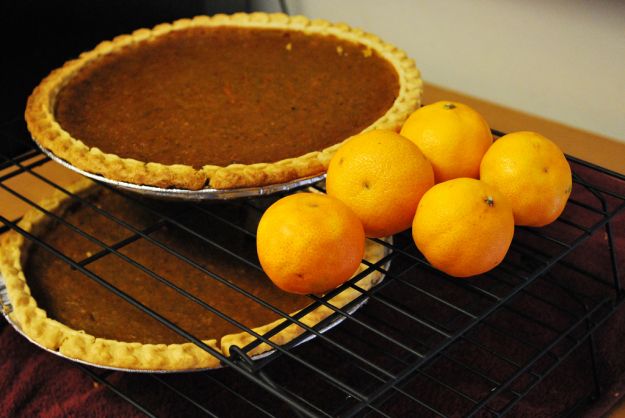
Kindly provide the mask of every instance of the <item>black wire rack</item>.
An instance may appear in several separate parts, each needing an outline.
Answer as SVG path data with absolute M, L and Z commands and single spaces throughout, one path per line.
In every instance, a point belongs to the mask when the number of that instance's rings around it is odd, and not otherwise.
M 40 168 L 51 162 L 23 134 L 15 135 L 17 120 L 1 128 L 2 141 L 15 142 L 28 150 L 19 156 L 0 155 L 0 190 L 29 207 L 39 207 L 35 197 L 13 180 L 22 175 L 65 193 L 79 205 L 90 205 L 95 212 L 128 230 L 128 237 L 108 245 L 76 226 L 70 228 L 101 248 L 98 252 L 78 261 L 18 226 L 19 220 L 0 216 L 0 233 L 13 229 L 97 283 L 117 295 L 120 304 L 129 303 L 220 359 L 226 367 L 218 370 L 172 375 L 112 372 L 77 364 L 85 373 L 147 415 L 160 416 L 163 400 L 175 404 L 180 416 L 437 416 L 503 416 L 522 406 L 533 389 L 571 357 L 583 356 L 589 376 L 575 404 L 563 404 L 561 413 L 574 410 L 583 402 L 600 395 L 595 336 L 596 330 L 611 317 L 623 300 L 619 267 L 625 255 L 614 243 L 625 234 L 625 228 L 616 229 L 615 222 L 622 222 L 625 209 L 625 177 L 569 156 L 574 175 L 573 191 L 565 212 L 554 224 L 544 228 L 516 228 L 514 241 L 503 263 L 491 272 L 469 279 L 454 279 L 432 268 L 414 246 L 409 231 L 395 236 L 393 243 L 373 240 L 388 249 L 388 255 L 342 286 L 322 297 L 310 295 L 310 306 L 292 317 L 153 237 L 153 232 L 161 228 L 180 229 L 209 245 L 227 252 L 241 263 L 258 267 L 258 260 L 222 246 L 215 239 L 194 230 L 184 220 L 207 217 L 227 230 L 254 239 L 255 227 L 223 214 L 251 213 L 258 218 L 264 209 L 282 195 L 209 204 L 154 202 L 111 189 L 115 193 L 149 210 L 154 216 L 154 224 L 139 229 L 49 179 Z M 283 316 L 288 320 L 227 357 L 169 320 L 164 313 L 149 309 L 90 270 L 91 263 L 105 256 L 112 256 L 109 262 L 131 263 L 153 279 L 175 288 L 175 284 L 123 253 L 125 245 L 144 239 L 203 273 L 207 280 L 217 280 L 241 293 L 241 297 Z M 328 301 L 347 287 L 359 289 L 356 281 L 375 270 L 384 274 L 386 279 L 346 307 L 337 308 Z M 301 337 L 281 347 L 268 339 L 292 322 L 307 329 Z M 299 318 L 322 304 L 335 311 L 332 316 L 314 327 L 303 325 Z M 178 292 L 211 313 L 233 323 L 231 318 L 181 288 Z M 264 359 L 252 360 L 247 353 L 263 341 L 273 346 L 274 352 Z M 325 333 L 318 331 L 339 318 L 343 322 Z M 350 308 L 366 300 L 366 305 L 350 314 Z M 46 213 L 64 224 L 63 215 Z M 160 394 L 156 402 L 145 393 Z M 251 330 L 236 322 L 236 326 L 254 335 Z

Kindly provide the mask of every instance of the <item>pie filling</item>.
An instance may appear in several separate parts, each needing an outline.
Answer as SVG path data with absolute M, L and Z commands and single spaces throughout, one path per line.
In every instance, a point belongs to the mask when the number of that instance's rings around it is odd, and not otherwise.
M 187 343 L 186 339 L 70 266 L 39 246 L 33 245 L 30 250 L 25 272 L 33 297 L 48 316 L 70 327 L 98 337 L 128 342 L 155 343 Z M 243 295 L 144 238 L 133 240 L 133 233 L 83 205 L 70 208 L 63 216 L 67 221 L 109 245 L 125 240 L 132 242 L 120 248 L 120 252 L 237 321 L 249 327 L 255 327 L 270 323 L 281 316 Z M 206 340 L 244 331 L 159 282 L 145 272 L 113 254 L 98 258 L 100 247 L 60 224 L 53 224 L 40 236 L 43 240 L 76 261 L 91 257 L 93 261 L 84 265 L 91 271 L 198 338 Z M 285 293 L 274 286 L 261 270 L 220 250 L 220 246 L 257 264 L 254 238 L 209 217 L 184 215 L 176 217 L 184 226 L 213 241 L 213 245 L 169 223 L 148 232 L 150 237 L 179 253 L 199 266 L 242 288 L 287 313 L 293 313 L 311 303 L 307 297 Z M 113 192 L 102 190 L 88 199 L 141 231 L 158 220 L 151 213 Z M 260 215 L 248 209 L 216 204 L 211 210 L 240 224 L 246 224 L 251 232 Z M 175 205 L 164 205 L 174 216 L 179 207 Z
M 398 74 L 389 62 L 367 47 L 331 36 L 311 35 L 289 30 L 224 27 L 203 27 L 178 30 L 157 38 L 131 45 L 89 63 L 60 90 L 55 106 L 55 118 L 64 129 L 87 145 L 126 158 L 165 164 L 185 164 L 198 169 L 205 165 L 226 166 L 233 163 L 251 164 L 262 162 L 273 162 L 323 149 L 365 129 L 382 116 L 391 108 L 399 93 Z

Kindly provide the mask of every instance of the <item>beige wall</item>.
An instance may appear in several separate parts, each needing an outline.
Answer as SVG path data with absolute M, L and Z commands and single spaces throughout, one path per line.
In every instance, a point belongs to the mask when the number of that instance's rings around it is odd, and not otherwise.
M 620 140 L 625 142 L 625 1 L 614 0 L 319 0 L 288 0 L 290 14 L 303 14 L 312 18 L 323 18 L 333 21 L 342 21 L 374 33 L 400 47 L 416 60 L 425 80 L 469 94 Z M 278 1 L 259 1 L 267 10 L 274 10 Z

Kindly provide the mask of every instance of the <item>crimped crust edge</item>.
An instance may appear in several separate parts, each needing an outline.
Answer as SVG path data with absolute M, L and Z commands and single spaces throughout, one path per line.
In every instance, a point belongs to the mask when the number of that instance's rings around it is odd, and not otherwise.
M 47 349 L 57 351 L 67 357 L 101 366 L 137 370 L 188 370 L 220 367 L 221 363 L 217 358 L 191 342 L 180 344 L 145 344 L 138 342 L 126 342 L 96 337 L 80 330 L 73 329 L 49 317 L 32 296 L 22 266 L 27 262 L 28 250 L 31 242 L 12 229 L 0 238 L 0 272 L 5 282 L 12 309 L 9 317 L 29 338 Z M 222 336 L 219 345 L 216 339 L 202 341 L 217 351 L 229 356 L 231 347 L 235 345 L 243 347 L 256 338 L 247 332 Z M 33 235 L 39 235 L 47 226 L 49 219 L 44 213 L 33 208 L 24 214 L 18 226 Z M 58 190 L 38 204 L 43 208 L 54 213 L 61 213 L 72 204 L 72 198 Z M 304 329 L 296 324 L 291 324 L 269 339 L 279 345 L 286 344 L 303 333 Z M 320 306 L 298 320 L 312 328 L 335 311 L 325 306 Z M 342 308 L 362 294 L 351 286 L 328 301 L 336 308 Z M 384 248 L 367 240 L 365 259 L 374 264 L 384 256 Z M 66 188 L 71 194 L 86 195 L 92 191 L 94 183 L 86 178 Z M 384 277 L 375 270 L 357 282 L 357 286 L 365 290 L 370 289 Z M 253 328 L 260 336 L 288 318 L 282 318 L 268 324 Z M 262 343 L 251 351 L 248 355 L 257 355 L 273 349 L 269 344 Z M 355 275 L 365 270 L 362 263 Z
M 319 19 L 311 20 L 303 16 L 289 16 L 284 14 L 255 12 L 250 14 L 238 13 L 231 15 L 197 16 L 191 19 L 182 19 L 169 23 L 160 24 L 151 29 L 138 29 L 130 34 L 117 36 L 113 40 L 102 42 L 92 50 L 81 54 L 78 58 L 67 62 L 61 67 L 51 72 L 35 89 L 28 100 L 25 115 L 28 129 L 39 144 L 79 169 L 113 180 L 165 188 L 177 188 L 197 190 L 207 187 L 218 189 L 229 189 L 260 186 L 285 182 L 322 173 L 327 169 L 330 159 L 342 142 L 318 151 L 314 151 L 302 156 L 271 163 L 246 164 L 232 164 L 225 167 L 210 165 L 197 169 L 184 164 L 166 165 L 154 162 L 144 162 L 118 156 L 87 145 L 79 139 L 73 137 L 58 124 L 54 117 L 54 104 L 58 92 L 73 75 L 87 63 L 130 44 L 161 36 L 169 32 L 199 26 L 231 26 L 288 29 L 323 35 L 334 35 L 341 39 L 356 42 L 372 48 L 393 65 L 399 77 L 400 91 L 392 107 L 381 117 L 366 129 L 385 129 L 398 130 L 412 111 L 419 107 L 422 90 L 422 82 L 416 65 L 403 51 L 373 35 L 341 23 L 332 23 Z

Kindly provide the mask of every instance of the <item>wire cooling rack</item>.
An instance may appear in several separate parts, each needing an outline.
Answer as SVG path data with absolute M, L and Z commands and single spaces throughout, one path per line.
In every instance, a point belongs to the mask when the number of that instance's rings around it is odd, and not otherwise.
M 582 402 L 600 393 L 594 333 L 623 302 L 619 268 L 625 254 L 614 243 L 625 234 L 624 229 L 615 230 L 614 222 L 622 222 L 625 205 L 625 177 L 577 159 L 569 158 L 574 174 L 573 191 L 565 212 L 554 224 L 544 228 L 517 228 L 510 251 L 502 264 L 487 274 L 464 280 L 451 278 L 431 267 L 414 246 L 409 231 L 396 235 L 392 244 L 379 240 L 375 242 L 388 248 L 388 255 L 352 280 L 324 297 L 309 295 L 311 306 L 292 317 L 235 285 L 229 285 L 250 300 L 287 318 L 284 324 L 258 337 L 255 342 L 226 356 L 203 344 L 199 339 L 172 323 L 163 313 L 149 309 L 89 270 L 90 263 L 100 257 L 116 255 L 127 245 L 138 240 L 153 240 L 152 232 L 164 226 L 182 229 L 216 248 L 220 244 L 188 227 L 175 213 L 184 213 L 184 219 L 205 217 L 253 240 L 255 228 L 223 213 L 252 213 L 257 219 L 264 209 L 280 196 L 226 202 L 219 204 L 175 203 L 175 211 L 134 195 L 113 191 L 149 209 L 155 216 L 154 224 L 139 231 L 99 207 L 97 216 L 105 216 L 127 229 L 129 237 L 115 244 L 101 244 L 101 251 L 77 262 L 17 225 L 19 220 L 0 215 L 0 233 L 13 229 L 84 274 L 84 280 L 95 281 L 117 295 L 119 303 L 131 303 L 188 340 L 213 353 L 226 367 L 219 370 L 173 375 L 143 375 L 106 371 L 69 362 L 150 417 L 166 414 L 163 400 L 181 416 L 239 416 L 503 416 L 522 406 L 533 389 L 572 355 L 585 357 L 589 376 L 575 401 Z M 18 142 L 16 147 L 27 151 L 15 157 L 0 155 L 0 192 L 30 207 L 37 207 L 37 198 L 15 179 L 26 176 L 52 189 L 67 191 L 39 168 L 52 163 L 23 134 L 15 136 L 15 122 L 0 128 L 4 141 Z M 328 302 L 333 296 L 374 270 L 386 274 L 383 282 L 352 303 L 368 302 L 364 307 L 350 314 L 350 305 L 339 309 Z M 306 332 L 292 343 L 279 347 L 268 339 L 292 322 L 306 327 Z M 335 313 L 317 326 L 307 327 L 298 322 L 305 313 L 323 304 Z M 157 246 L 204 273 L 207 280 L 229 281 L 158 241 Z M 273 343 L 274 353 L 260 360 L 251 360 L 247 353 L 261 342 Z M 257 265 L 258 260 L 230 251 L 241 263 Z M 232 321 L 206 301 L 201 305 L 210 313 Z M 343 322 L 325 334 L 318 331 L 339 317 Z M 136 261 L 112 256 L 110 262 L 130 262 L 149 270 Z M 92 242 L 100 241 L 78 227 L 77 232 Z M 562 413 L 578 407 L 579 403 L 562 404 Z M 70 195 L 80 205 L 90 204 L 77 195 Z M 153 279 L 168 283 L 167 278 L 151 273 Z M 297 343 L 316 335 L 306 345 Z

